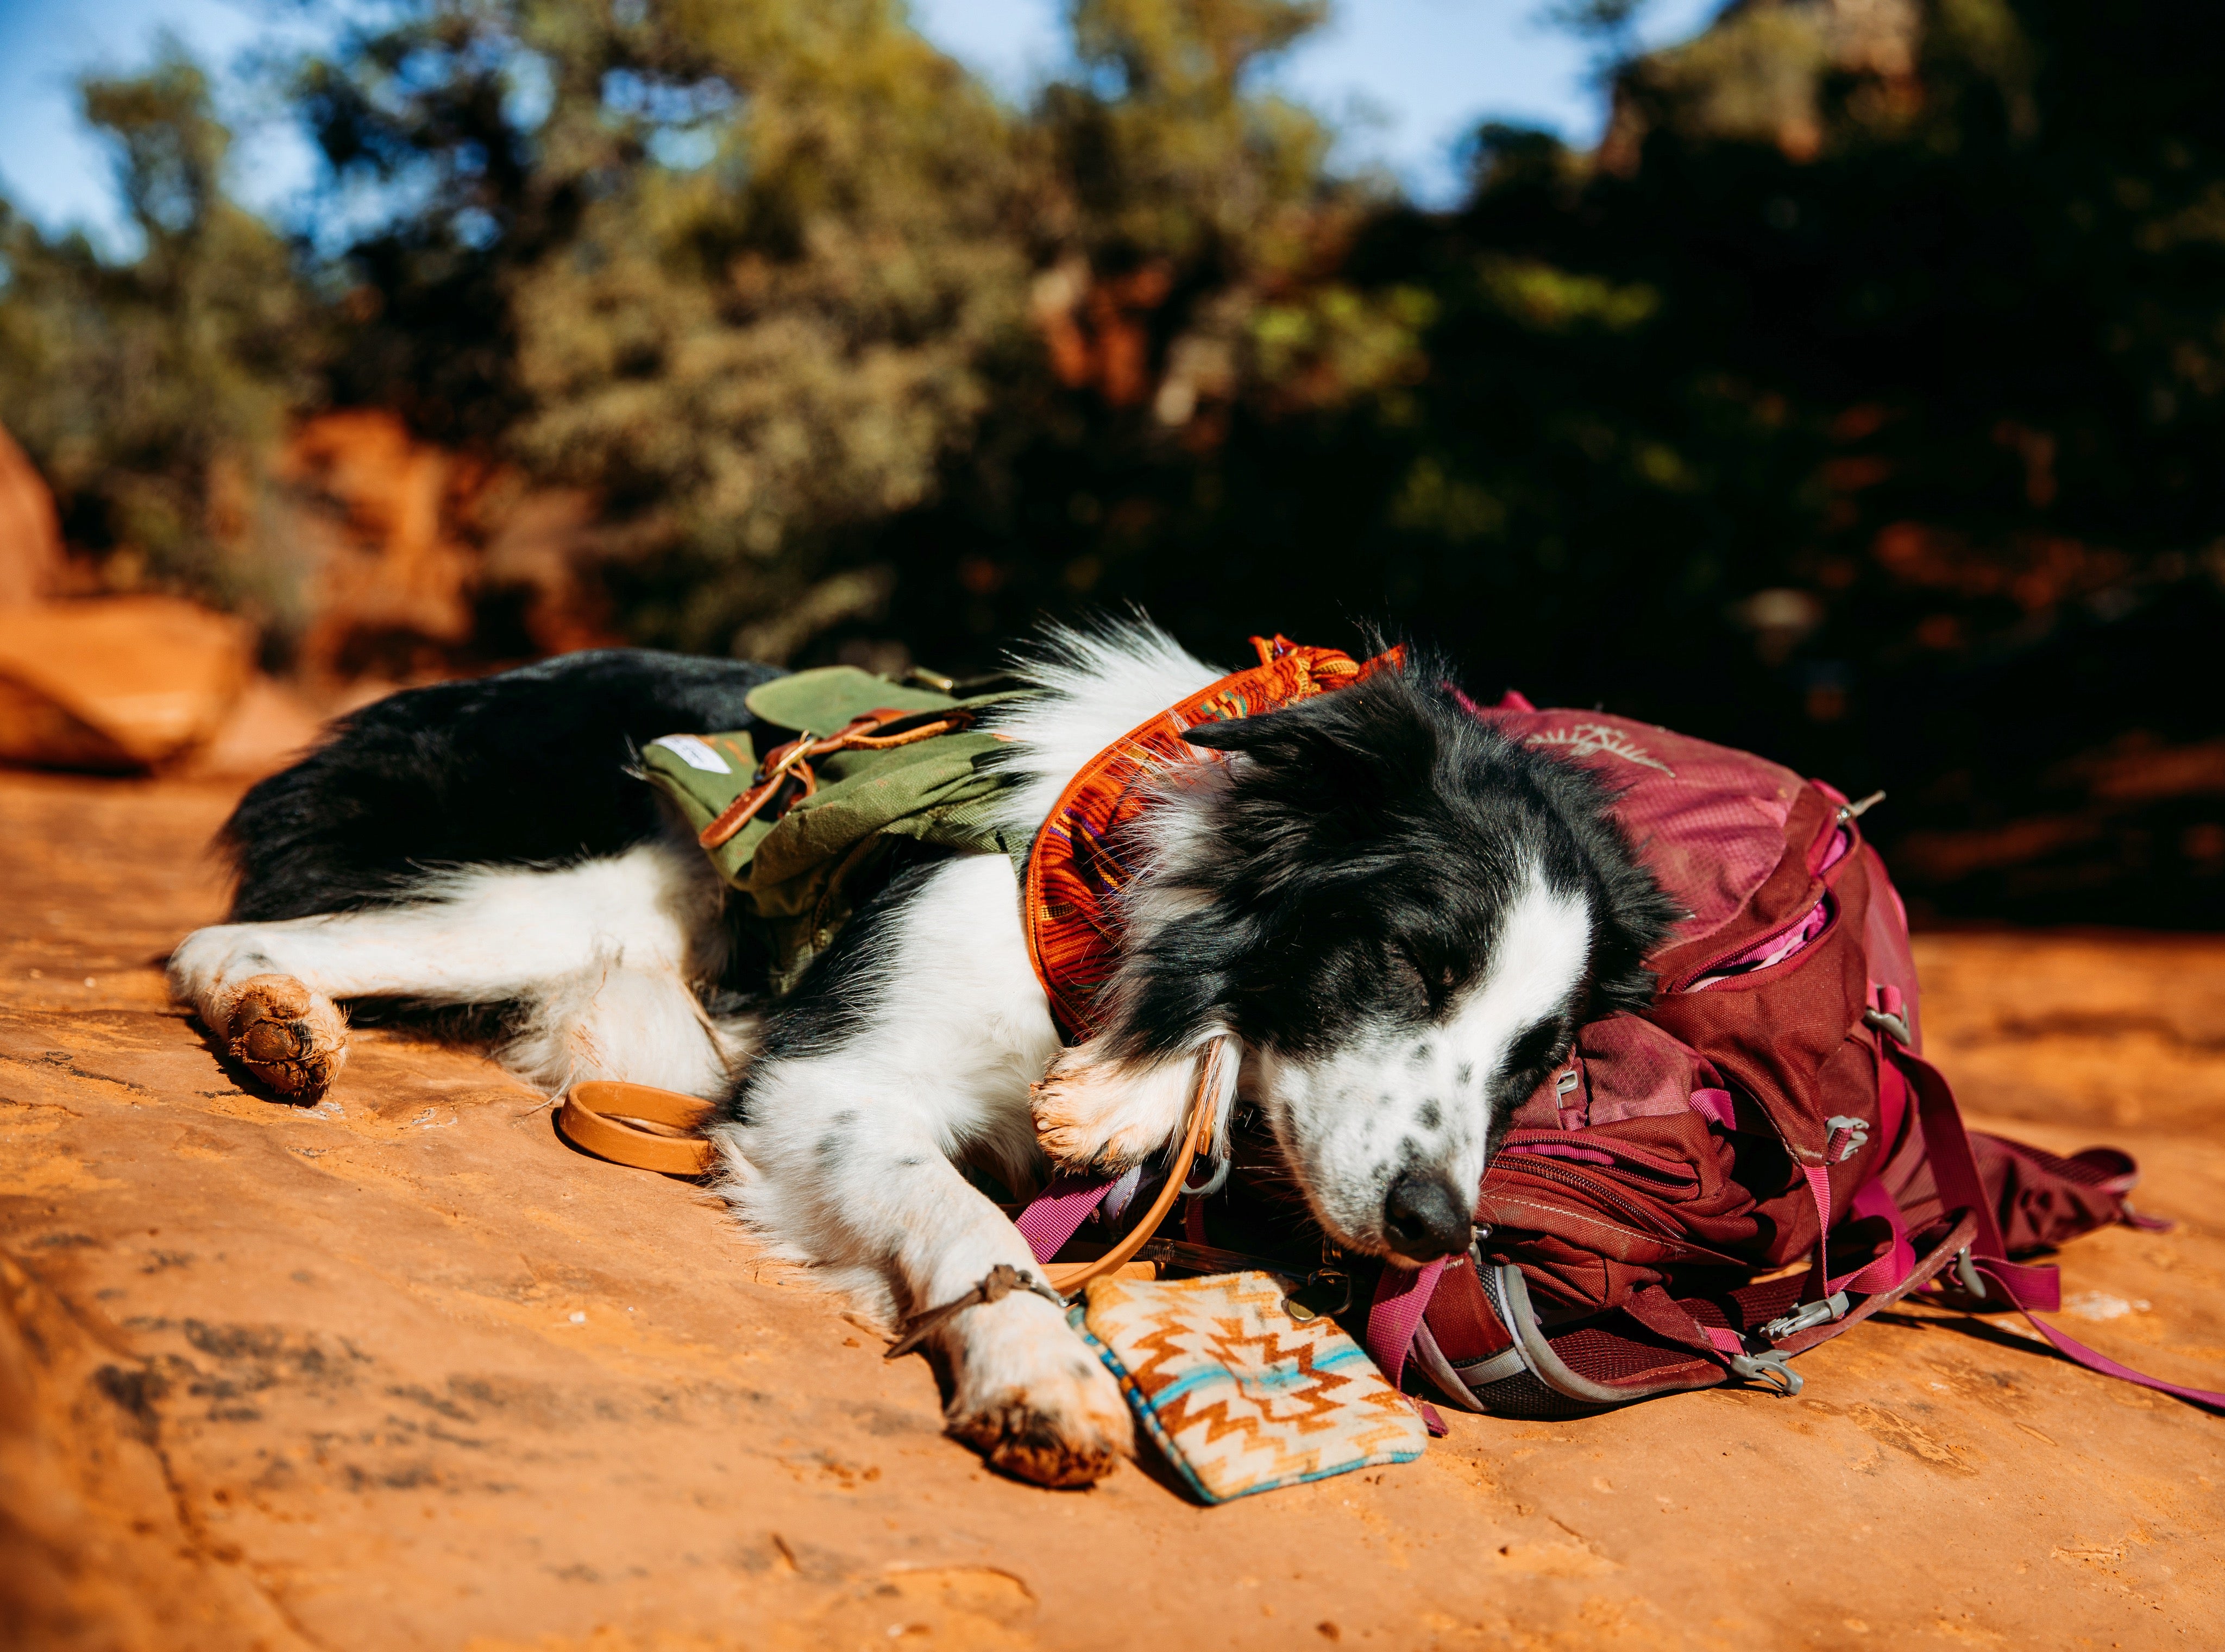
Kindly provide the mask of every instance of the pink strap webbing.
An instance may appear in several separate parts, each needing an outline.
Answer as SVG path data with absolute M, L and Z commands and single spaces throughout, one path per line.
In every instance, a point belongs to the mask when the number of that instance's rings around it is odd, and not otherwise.
M 1367 1351 L 1387 1381 L 1398 1388 L 1409 1350 L 1447 1261 L 1441 1257 L 1414 1269 L 1385 1265 L 1380 1272 L 1368 1318 L 1366 1338 Z
M 2225 1392 L 2205 1390 L 2174 1383 L 2139 1372 L 2081 1344 L 2037 1317 L 2019 1301 L 2012 1282 L 2001 1276 L 1998 1263 L 1973 1256 L 1974 1267 L 2003 1290 L 2031 1325 L 2067 1358 L 2089 1370 L 2153 1390 L 2168 1394 L 2212 1410 L 2225 1411 Z M 2032 1270 L 2013 1269 L 2022 1274 Z
M 1889 1250 L 1848 1275 L 1831 1276 L 1827 1269 L 1828 1245 L 1819 1243 L 1816 1261 L 1810 1274 L 1812 1294 L 1821 1299 L 1844 1289 L 1868 1294 L 1892 1289 L 1905 1279 L 1915 1265 L 1915 1254 L 1898 1208 L 1876 1176 L 1857 1188 L 1848 1206 L 1853 1217 L 1876 1217 L 1886 1220 L 1892 1235 Z M 1822 1167 L 1802 1167 L 1818 1213 L 1820 1232 L 1829 1235 L 1833 1207 L 1827 1173 Z
M 1880 1178 L 1872 1178 L 1855 1192 L 1848 1205 L 1855 1218 L 1876 1218 L 1886 1221 L 1892 1237 L 1887 1253 L 1863 1268 L 1843 1283 L 1846 1288 L 1870 1294 L 1897 1288 L 1916 1267 L 1917 1256 L 1900 1210 Z
M 1050 1262 L 1106 1198 L 1115 1184 L 1115 1178 L 1088 1179 L 1062 1173 L 1017 1218 L 1015 1224 L 1039 1264 Z
M 1970 1212 L 1977 1225 L 1971 1254 L 1991 1263 L 2020 1307 L 2051 1312 L 2060 1307 L 2060 1279 L 2053 1267 L 2025 1267 L 2008 1262 L 1996 1214 L 1980 1175 L 1956 1101 L 1944 1077 L 1924 1060 L 1902 1051 L 1892 1058 L 1909 1079 L 1916 1096 L 1918 1121 L 1924 1133 L 1926 1157 L 1943 1204 L 1949 1212 L 1959 1206 Z
M 2062 1355 L 2088 1370 L 2216 1410 L 2225 1410 L 2225 1394 L 2172 1383 L 2139 1371 L 2085 1346 L 2035 1316 L 2034 1309 L 2054 1310 L 2060 1303 L 2060 1279 L 2054 1269 L 2021 1266 L 2006 1261 L 1996 1217 L 1985 1193 L 1953 1095 L 1943 1075 L 1927 1063 L 1905 1053 L 1895 1058 L 1910 1077 L 1916 1093 L 1927 1155 L 1942 1200 L 1950 1210 L 1961 1204 L 1976 1218 L 1977 1232 L 1971 1248 L 1973 1263 Z

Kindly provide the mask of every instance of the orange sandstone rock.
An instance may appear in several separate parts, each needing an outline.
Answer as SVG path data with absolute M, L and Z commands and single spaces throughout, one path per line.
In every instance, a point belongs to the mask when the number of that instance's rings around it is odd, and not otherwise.
M 796 1273 L 767 1262 L 694 1186 L 599 1162 L 565 1147 L 539 1098 L 478 1059 L 369 1028 L 320 1104 L 289 1107 L 242 1088 L 214 1037 L 167 1005 L 155 963 L 181 931 L 219 915 L 222 894 L 200 847 L 232 795 L 217 784 L 0 775 L 0 1645 L 30 1648 L 640 1649 L 1295 1647 L 2198 1646 L 2225 1641 L 2225 1421 L 2056 1361 L 2006 1323 L 1911 1310 L 1807 1355 L 1799 1398 L 1721 1389 L 1550 1425 L 1459 1416 L 1421 1462 L 1204 1510 L 1136 1467 L 1085 1493 L 1051 1493 L 996 1478 L 941 1434 L 935 1379 L 922 1359 L 883 1364 L 880 1339 Z M 2068 1327 L 2099 1348 L 2164 1375 L 2215 1385 L 2225 1372 L 2225 940 L 2089 935 L 1926 936 L 1932 1047 L 1987 1123 L 2063 1150 L 2110 1139 L 2142 1157 L 2144 1207 L 2180 1221 L 2171 1234 L 2110 1230 L 2064 1253 Z

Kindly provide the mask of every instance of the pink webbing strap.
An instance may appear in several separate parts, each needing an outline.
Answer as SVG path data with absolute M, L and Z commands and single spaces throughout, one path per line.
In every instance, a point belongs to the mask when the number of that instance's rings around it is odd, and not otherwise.
M 1849 1202 L 1849 1211 L 1854 1215 L 1885 1217 L 1893 1231 L 1893 1244 L 1890 1250 L 1848 1275 L 1832 1276 L 1827 1270 L 1828 1244 L 1819 1239 L 1815 1263 L 1810 1274 L 1815 1294 L 1821 1299 L 1844 1289 L 1867 1294 L 1889 1289 L 1906 1277 L 1916 1259 L 1896 1206 L 1875 1177 L 1859 1188 Z M 1803 1166 L 1803 1173 L 1819 1216 L 1819 1230 L 1828 1239 L 1833 1206 L 1827 1171 L 1822 1167 Z
M 1848 1212 L 1856 1218 L 1874 1217 L 1886 1220 L 1893 1237 L 1891 1250 L 1847 1276 L 1833 1277 L 1828 1273 L 1828 1246 L 1820 1239 L 1814 1271 L 1815 1295 L 1823 1299 L 1843 1288 L 1869 1294 L 1892 1289 L 1906 1278 L 1917 1260 L 1899 1208 L 1874 1174 L 1851 1196 Z M 1883 1149 L 1878 1156 L 1880 1164 L 1889 1158 L 1899 1142 L 1910 1095 L 1907 1080 L 1884 1048 L 1885 1035 L 1880 1033 L 1880 1064 L 1879 1122 Z M 1827 1241 L 1832 1224 L 1833 1202 L 1827 1169 L 1822 1166 L 1801 1166 L 1818 1215 L 1820 1233 Z M 1897 1009 L 1900 994 L 1886 987 Z
M 1440 1258 L 1412 1269 L 1386 1264 L 1381 1270 L 1368 1317 L 1366 1336 L 1367 1351 L 1392 1388 L 1398 1387 L 1406 1356 L 1448 1260 Z
M 1904 1052 L 1894 1057 L 1911 1078 L 1936 1186 L 1946 1207 L 1965 1206 L 1976 1219 L 1976 1232 L 1971 1247 L 1972 1263 L 2062 1355 L 2087 1369 L 2215 1410 L 2225 1411 L 2225 1394 L 2176 1384 L 2141 1373 L 2088 1347 L 2035 1317 L 2034 1309 L 2055 1310 L 2060 1304 L 2060 1278 L 2054 1269 L 2020 1266 L 2006 1261 L 1996 1217 L 1987 1197 L 1951 1092 L 1943 1077 L 1925 1062 Z
M 1916 1096 L 1919 1124 L 1924 1131 L 1926 1155 L 1943 1206 L 1950 1211 L 1959 1206 L 1971 1212 L 1977 1226 L 1971 1255 L 1989 1262 L 2019 1307 L 2053 1312 L 2060 1306 L 2060 1278 L 2054 1268 L 2023 1266 L 2008 1262 L 1995 1212 L 1983 1186 L 1952 1092 L 1943 1075 L 1922 1059 L 1900 1050 L 1891 1056 L 1910 1079 Z
M 2212 1410 L 2225 1411 L 2225 1392 L 2205 1390 L 2172 1383 L 2133 1370 L 2075 1340 L 2038 1318 L 2018 1300 L 2013 1283 L 2001 1276 L 1998 1263 L 1974 1256 L 1973 1263 L 1978 1271 L 2001 1288 L 2027 1320 L 2063 1356 L 2087 1369 L 2156 1391 L 2165 1393 Z M 2010 1271 L 2026 1274 L 2033 1270 L 2018 1269 Z
M 1881 1179 L 1873 1177 L 1857 1190 L 1850 1200 L 1850 1210 L 1856 1218 L 1876 1218 L 1885 1220 L 1892 1237 L 1888 1252 L 1861 1269 L 1846 1283 L 1846 1288 L 1869 1293 L 1894 1289 L 1914 1270 L 1918 1259 L 1899 1207 L 1885 1187 Z
M 1051 1261 L 1114 1187 L 1117 1178 L 1092 1180 L 1062 1173 L 1017 1218 L 1015 1224 L 1039 1264 Z

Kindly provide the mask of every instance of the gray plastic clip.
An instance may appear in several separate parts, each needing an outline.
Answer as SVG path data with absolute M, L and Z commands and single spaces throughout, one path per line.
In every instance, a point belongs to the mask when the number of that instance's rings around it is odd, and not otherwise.
M 1987 1286 L 1973 1264 L 1970 1247 L 1965 1246 L 1957 1252 L 1954 1264 L 1956 1276 L 1964 1292 L 1975 1300 L 1984 1300 L 1987 1294 Z
M 1856 801 L 1851 801 L 1840 807 L 1835 813 L 1836 824 L 1841 825 L 1865 813 L 1873 807 L 1885 800 L 1886 794 L 1884 790 L 1878 790 Z
M 1913 1048 L 1913 1034 L 1904 1015 L 1889 1013 L 1873 1007 L 1863 1011 L 1863 1021 L 1870 1026 L 1886 1032 L 1904 1047 Z
M 1781 1342 L 1795 1333 L 1822 1323 L 1835 1321 L 1844 1316 L 1849 1307 L 1848 1294 L 1840 1290 L 1824 1299 L 1801 1306 L 1760 1327 L 1759 1334 L 1771 1343 Z
M 1804 1385 L 1802 1377 L 1790 1367 L 1788 1356 L 1773 1349 L 1750 1355 L 1732 1356 L 1727 1362 L 1729 1370 L 1735 1376 L 1744 1380 L 1761 1383 L 1777 1389 L 1779 1393 L 1788 1397 L 1798 1395 Z

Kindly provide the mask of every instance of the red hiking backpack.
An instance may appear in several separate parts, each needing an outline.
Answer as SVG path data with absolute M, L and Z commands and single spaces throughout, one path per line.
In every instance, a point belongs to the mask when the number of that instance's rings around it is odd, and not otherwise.
M 1917 1290 L 1961 1307 L 2051 1310 L 2060 1306 L 2056 1271 L 2014 1261 L 2110 1223 L 2161 1228 L 2125 1204 L 2137 1172 L 2124 1153 L 2096 1147 L 2070 1158 L 1965 1130 L 1945 1079 L 1923 1059 L 1917 984 L 1904 907 L 1858 825 L 1864 803 L 1762 758 L 1603 713 L 1538 709 L 1515 693 L 1495 707 L 1468 709 L 1515 739 L 1601 772 L 1618 792 L 1613 808 L 1640 858 L 1689 915 L 1650 960 L 1658 988 L 1644 1014 L 1617 1013 L 1580 1028 L 1571 1059 L 1520 1106 L 1480 1187 L 1472 1252 L 1415 1270 L 1381 1268 L 1365 1324 L 1367 1349 L 1394 1385 L 1413 1369 L 1461 1408 L 1532 1419 L 1565 1416 L 1737 1379 L 1799 1391 L 1789 1359 Z M 1272 1152 L 1247 1152 L 1246 1111 L 1237 1111 L 1233 1150 L 1187 1199 L 1179 1237 L 1153 1237 L 1137 1255 L 1184 1272 L 1258 1268 L 1304 1278 L 1288 1302 L 1294 1314 L 1343 1313 L 1353 1306 L 1346 1259 L 1325 1250 L 1319 1269 L 1296 1256 L 1310 1224 Z M 1115 1180 L 1062 1174 L 1017 1218 L 1039 1262 L 1048 1263 L 1088 1224 L 1111 1237 L 1141 1193 L 1142 1166 Z M 2134 1373 L 2034 1319 L 2036 1329 L 2076 1364 L 2217 1409 L 2225 1396 Z M 1260 644 L 1263 672 L 1295 651 L 1280 638 Z
M 1582 1028 L 1571 1060 L 1523 1104 L 1481 1187 L 1472 1254 L 1411 1272 L 1385 1269 L 1367 1322 L 1369 1351 L 1395 1384 L 1408 1360 L 1455 1405 L 1519 1418 L 1561 1417 L 1736 1378 L 1799 1390 L 1789 1359 L 1922 1287 L 1961 1304 L 2049 1310 L 2059 1306 L 2056 1271 L 2012 1260 L 2106 1224 L 2162 1226 L 2127 1207 L 2135 1166 L 2118 1151 L 2092 1148 L 2070 1159 L 1964 1130 L 1945 1079 L 1923 1059 L 1918 989 L 1904 908 L 1858 823 L 1866 805 L 1766 760 L 1603 713 L 1536 709 L 1515 694 L 1477 715 L 1513 737 L 1603 773 L 1620 791 L 1614 808 L 1641 858 L 1690 914 L 1650 962 L 1660 985 L 1644 1015 L 1616 1014 Z M 2033 1320 L 2056 1346 L 2080 1364 L 2212 1407 L 2225 1397 L 2135 1374 Z

